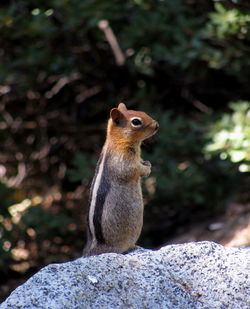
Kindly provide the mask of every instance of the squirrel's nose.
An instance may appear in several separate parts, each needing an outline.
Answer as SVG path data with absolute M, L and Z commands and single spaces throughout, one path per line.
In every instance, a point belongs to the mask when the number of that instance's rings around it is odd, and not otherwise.
M 159 126 L 159 124 L 156 120 L 155 122 L 155 130 L 158 130 Z

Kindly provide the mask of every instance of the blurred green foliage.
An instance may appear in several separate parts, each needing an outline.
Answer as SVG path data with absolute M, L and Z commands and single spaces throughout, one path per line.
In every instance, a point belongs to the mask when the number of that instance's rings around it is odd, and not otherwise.
M 122 99 L 130 108 L 148 111 L 161 125 L 155 143 L 147 146 L 143 155 L 153 163 L 153 174 L 145 182 L 146 211 L 143 244 L 155 245 L 163 242 L 175 232 L 177 228 L 223 210 L 227 201 L 238 193 L 241 181 L 249 171 L 249 139 L 250 59 L 249 55 L 250 15 L 249 1 L 144 0 L 115 1 L 101 0 L 84 1 L 78 0 L 14 1 L 1 1 L 0 10 L 0 132 L 1 145 L 0 160 L 6 171 L 4 180 L 16 177 L 11 190 L 23 192 L 14 202 L 22 204 L 26 198 L 30 200 L 37 195 L 42 196 L 41 202 L 20 212 L 18 222 L 9 213 L 8 181 L 0 189 L 1 206 L 0 211 L 0 234 L 0 264 L 14 264 L 13 249 L 27 249 L 30 253 L 29 260 L 47 262 L 49 256 L 71 256 L 82 251 L 85 226 L 83 219 L 87 208 L 89 181 L 94 173 L 94 166 L 105 138 L 105 127 L 109 109 Z M 114 50 L 103 31 L 98 25 L 103 20 L 108 21 L 125 59 L 124 66 L 117 63 Z M 230 102 L 234 102 L 232 114 L 228 109 Z M 56 197 L 51 197 L 56 186 Z
M 52 208 L 48 209 L 36 202 L 36 198 L 32 200 L 26 198 L 20 203 L 8 205 L 8 216 L 4 215 L 1 208 L 0 211 L 0 257 L 1 274 L 6 275 L 11 270 L 19 269 L 17 265 L 20 264 L 20 272 L 23 272 L 31 267 L 37 267 L 33 260 L 47 261 L 47 263 L 56 262 L 58 258 L 63 260 L 64 250 L 68 253 L 70 253 L 69 247 L 72 243 L 76 237 L 75 223 L 69 211 L 59 212 Z M 22 269 L 22 262 L 27 262 Z
M 239 164 L 239 172 L 250 172 L 250 102 L 244 101 L 234 102 L 229 105 L 232 110 L 232 113 L 228 113 L 223 115 L 221 119 L 214 123 L 211 129 L 210 134 L 212 141 L 207 145 L 205 150 L 210 156 L 214 153 L 219 153 L 222 160 L 229 158 L 232 162 Z
M 204 54 L 204 59 L 208 62 L 210 67 L 218 69 L 222 68 L 231 74 L 239 74 L 239 78 L 246 79 L 250 78 L 248 72 L 245 72 L 244 67 L 250 65 L 249 58 L 243 61 L 242 57 L 246 56 L 249 50 L 245 45 L 245 42 L 249 40 L 250 36 L 249 32 L 250 24 L 250 16 L 249 11 L 244 12 L 237 8 L 227 9 L 222 3 L 218 2 L 215 5 L 215 11 L 209 14 L 210 19 L 204 30 L 204 38 L 209 39 L 214 46 Z
M 9 214 L 8 208 L 11 204 L 12 203 L 11 199 L 11 195 L 13 191 L 13 190 L 8 188 L 3 184 L 0 181 L 0 199 L 1 203 L 0 214 L 0 268 L 5 267 L 7 263 L 11 260 L 11 256 L 10 251 L 6 248 L 5 243 L 7 241 L 12 238 L 10 232 L 3 223 L 5 219 L 10 217 L 10 212 Z
M 19 227 L 23 225 L 23 234 L 19 232 L 19 237 L 25 236 L 26 230 L 27 227 L 36 230 L 36 238 L 38 242 L 47 239 L 52 239 L 56 236 L 61 237 L 69 236 L 70 233 L 67 227 L 73 222 L 72 218 L 63 213 L 58 214 L 54 214 L 50 212 L 45 210 L 40 205 L 32 207 L 27 211 L 23 212 Z
M 157 199 L 158 203 L 166 203 L 165 208 L 169 208 L 174 209 L 176 213 L 180 212 L 184 209 L 191 209 L 194 207 L 201 207 L 204 212 L 209 209 L 210 212 L 221 210 L 227 198 L 231 198 L 229 193 L 233 189 L 235 180 L 236 174 L 228 162 L 224 162 L 215 157 L 208 160 L 204 157 L 203 149 L 209 140 L 206 137 L 209 120 L 207 116 L 201 118 L 200 121 L 188 120 L 182 115 L 172 119 L 171 113 L 162 113 L 158 117 L 161 127 L 159 134 L 159 139 L 154 151 L 149 157 L 156 167 L 155 169 L 156 185 L 156 191 L 153 198 L 153 204 Z
M 160 128 L 157 142 L 152 151 L 144 154 L 147 159 L 151 161 L 153 168 L 150 178 L 145 181 L 145 195 L 147 198 L 147 203 L 145 212 L 144 235 L 147 245 L 152 246 L 161 245 L 166 238 L 166 235 L 175 233 L 180 226 L 194 224 L 199 216 L 201 220 L 222 212 L 225 208 L 226 203 L 234 198 L 239 191 L 242 181 L 236 166 L 226 159 L 222 161 L 216 153 L 210 154 L 209 158 L 204 155 L 203 149 L 211 142 L 209 133 L 212 117 L 207 115 L 199 115 L 199 119 L 187 119 L 183 114 L 176 117 L 170 112 L 162 112 L 156 116 L 160 124 Z
M 25 90 L 36 91 L 40 92 L 48 87 L 50 83 L 51 75 L 58 74 L 62 76 L 68 76 L 72 73 L 82 73 L 81 82 L 89 85 L 99 83 L 103 84 L 106 75 L 113 81 L 114 76 L 108 68 L 106 61 L 112 63 L 103 34 L 97 27 L 99 21 L 105 19 L 109 21 L 125 53 L 129 54 L 128 65 L 129 75 L 134 76 L 134 72 L 152 76 L 157 74 L 159 70 L 168 70 L 172 66 L 179 70 L 184 70 L 186 83 L 195 82 L 209 73 L 207 69 L 223 69 L 226 73 L 234 74 L 245 81 L 249 76 L 249 49 L 248 45 L 249 35 L 249 12 L 243 8 L 247 1 L 232 2 L 228 1 L 209 2 L 156 0 L 152 1 L 93 1 L 66 1 L 62 2 L 57 0 L 38 2 L 23 0 L 2 6 L 0 13 L 1 51 L 0 81 L 7 82 L 20 98 L 25 96 Z M 81 87 L 72 85 L 73 97 L 78 95 Z
M 83 153 L 77 152 L 72 160 L 72 164 L 71 162 L 72 167 L 68 168 L 67 173 L 68 176 L 70 181 L 74 182 L 86 180 L 89 182 L 92 176 L 93 176 L 93 172 L 96 161 L 91 158 L 87 158 Z
M 239 9 L 235 8 L 231 9 L 227 9 L 218 1 L 215 5 L 215 12 L 213 12 L 209 15 L 210 19 L 210 23 L 207 24 L 207 31 L 210 36 L 215 35 L 219 39 L 224 39 L 228 37 L 236 35 L 240 39 L 247 38 L 248 34 L 247 27 L 249 27 L 250 18 L 250 14 L 241 12 Z

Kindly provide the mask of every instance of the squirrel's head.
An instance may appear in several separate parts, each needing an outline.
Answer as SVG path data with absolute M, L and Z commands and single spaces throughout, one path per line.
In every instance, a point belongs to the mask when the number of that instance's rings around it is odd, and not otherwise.
M 159 128 L 159 124 L 147 114 L 141 111 L 127 110 L 125 103 L 120 103 L 117 108 L 111 109 L 110 113 L 110 117 L 108 131 L 110 137 L 113 138 L 119 139 L 130 142 L 140 142 L 146 139 L 155 134 L 158 128 Z

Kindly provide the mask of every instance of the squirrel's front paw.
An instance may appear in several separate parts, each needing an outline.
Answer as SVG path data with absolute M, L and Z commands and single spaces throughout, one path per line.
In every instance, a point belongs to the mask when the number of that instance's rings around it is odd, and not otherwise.
M 148 161 L 142 161 L 142 165 L 146 166 L 151 168 L 151 163 Z
M 141 164 L 141 176 L 148 177 L 151 172 L 151 163 L 148 161 L 143 161 Z

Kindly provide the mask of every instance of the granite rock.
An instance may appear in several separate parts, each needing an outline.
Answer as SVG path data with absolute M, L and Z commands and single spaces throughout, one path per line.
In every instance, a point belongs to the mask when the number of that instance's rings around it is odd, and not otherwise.
M 41 270 L 18 288 L 0 305 L 0 309 L 48 308 L 53 309 L 111 308 L 136 308 L 197 309 L 201 308 L 218 309 L 250 309 L 250 249 L 226 248 L 212 242 L 199 242 L 176 245 L 168 245 L 156 251 L 148 250 L 141 248 L 124 255 L 114 253 L 78 259 L 67 263 L 49 265 Z

